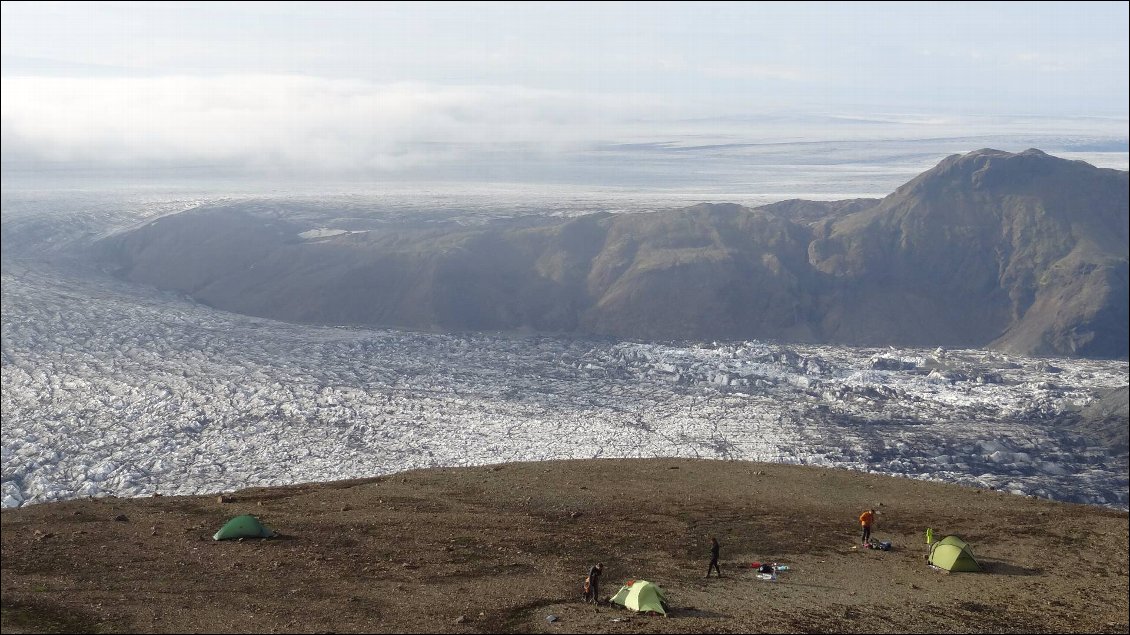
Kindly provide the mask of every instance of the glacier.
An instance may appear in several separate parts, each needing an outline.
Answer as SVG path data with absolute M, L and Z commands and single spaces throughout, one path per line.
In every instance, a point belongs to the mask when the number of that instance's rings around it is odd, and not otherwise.
M 1124 387 L 1130 374 L 1126 361 L 1028 358 L 981 350 L 858 348 L 763 342 L 646 342 L 533 334 L 445 333 L 296 325 L 218 311 L 182 296 L 123 282 L 94 267 L 83 250 L 98 238 L 132 225 L 200 204 L 205 199 L 156 192 L 116 196 L 81 193 L 4 195 L 0 369 L 2 505 L 8 507 L 88 496 L 134 496 L 215 493 L 241 488 L 375 476 L 418 468 L 573 458 L 686 457 L 815 465 L 937 481 L 1059 500 L 1128 509 L 1127 454 L 1088 443 L 1063 423 L 1103 390 Z M 634 211 L 656 203 L 616 200 L 617 209 Z

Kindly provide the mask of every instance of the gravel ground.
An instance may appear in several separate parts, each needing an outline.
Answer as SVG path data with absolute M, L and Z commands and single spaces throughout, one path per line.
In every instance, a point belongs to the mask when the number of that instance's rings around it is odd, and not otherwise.
M 609 460 L 504 464 L 472 468 L 423 470 L 366 480 L 253 489 L 211 496 L 75 500 L 2 511 L 2 626 L 8 632 L 887 632 L 1128 632 L 1128 513 L 1103 508 L 1051 502 L 968 488 L 840 470 L 741 462 L 669 459 Z M 607 598 L 627 579 L 656 581 L 667 591 L 672 610 L 667 618 L 580 603 L 580 584 L 590 564 L 606 564 L 601 593 Z M 969 542 L 986 572 L 948 574 L 926 566 L 924 532 L 929 525 L 938 537 L 954 533 Z M 216 542 L 210 536 L 232 515 L 252 512 L 280 538 Z M 857 515 L 870 506 L 879 511 L 874 537 L 894 543 L 890 552 L 859 549 Z M 754 560 L 789 564 L 775 581 L 761 581 L 749 564 Z M 705 578 L 711 534 L 721 542 L 721 578 Z

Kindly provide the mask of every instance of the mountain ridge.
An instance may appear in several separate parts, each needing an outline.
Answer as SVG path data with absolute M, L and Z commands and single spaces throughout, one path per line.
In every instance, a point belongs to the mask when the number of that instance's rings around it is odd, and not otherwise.
M 1034 149 L 1016 153 L 987 149 L 948 157 L 883 198 L 811 203 L 794 199 L 752 209 L 731 203 L 705 204 L 661 212 L 500 221 L 480 226 L 397 223 L 311 240 L 300 239 L 310 220 L 251 212 L 233 206 L 191 210 L 106 239 L 100 252 L 125 279 L 183 292 L 217 308 L 295 322 L 457 330 L 522 330 L 592 334 L 641 339 L 767 339 L 859 345 L 986 347 L 1022 354 L 1123 358 L 1128 356 L 1127 173 L 1056 158 Z

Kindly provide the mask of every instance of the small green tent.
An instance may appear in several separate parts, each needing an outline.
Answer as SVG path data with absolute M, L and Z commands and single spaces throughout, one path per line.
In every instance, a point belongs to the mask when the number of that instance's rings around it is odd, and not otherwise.
M 611 598 L 610 602 L 638 611 L 652 611 L 663 615 L 667 614 L 665 593 L 657 584 L 644 580 L 634 580 L 625 585 Z
M 276 536 L 277 533 L 267 528 L 260 523 L 258 519 L 251 515 L 241 515 L 231 519 L 218 531 L 213 536 L 214 540 L 239 539 L 237 538 L 253 537 L 270 538 Z
M 932 544 L 928 561 L 928 563 L 948 571 L 965 572 L 973 572 L 982 570 L 980 566 L 975 559 L 971 549 L 967 543 L 955 536 L 948 536 Z

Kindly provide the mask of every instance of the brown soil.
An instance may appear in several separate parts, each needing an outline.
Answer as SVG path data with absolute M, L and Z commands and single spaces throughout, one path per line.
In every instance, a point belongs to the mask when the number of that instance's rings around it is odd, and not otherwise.
M 213 496 L 77 500 L 2 511 L 2 623 L 4 632 L 1076 632 L 1128 632 L 1128 514 L 1102 508 L 1057 503 L 946 485 L 837 470 L 739 462 L 653 459 L 548 462 L 419 471 L 373 479 L 239 491 L 226 503 Z M 644 578 L 665 588 L 673 610 L 668 618 L 580 603 L 580 584 L 590 564 L 605 563 L 602 596 L 609 596 L 627 579 Z M 938 537 L 955 533 L 970 543 L 986 572 L 944 574 L 925 565 L 924 531 L 930 525 Z M 252 512 L 282 538 L 216 542 L 210 537 L 228 518 Z M 893 551 L 860 550 L 856 517 L 867 506 L 879 510 L 875 538 L 893 541 Z M 705 579 L 711 534 L 721 541 L 723 578 Z M 750 567 L 751 561 L 776 561 L 791 566 L 774 581 L 761 581 Z

